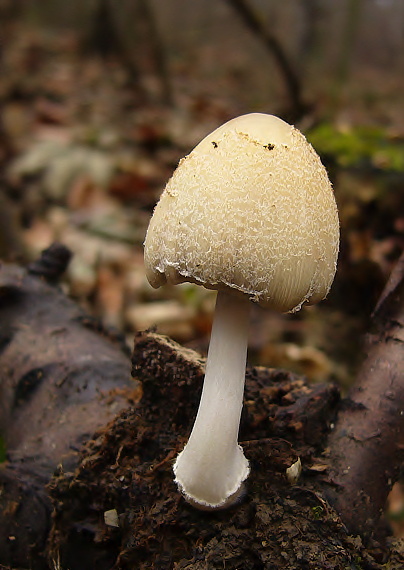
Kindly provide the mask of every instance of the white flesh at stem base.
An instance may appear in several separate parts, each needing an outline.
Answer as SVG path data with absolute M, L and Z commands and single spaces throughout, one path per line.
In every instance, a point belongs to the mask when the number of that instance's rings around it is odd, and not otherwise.
M 195 505 L 204 508 L 222 508 L 231 505 L 238 494 L 243 481 L 249 476 L 249 465 L 237 440 L 244 393 L 250 303 L 248 297 L 224 291 L 219 291 L 217 298 L 202 394 L 196 419 L 188 442 L 184 449 L 178 456 L 174 466 L 175 480 L 187 499 Z

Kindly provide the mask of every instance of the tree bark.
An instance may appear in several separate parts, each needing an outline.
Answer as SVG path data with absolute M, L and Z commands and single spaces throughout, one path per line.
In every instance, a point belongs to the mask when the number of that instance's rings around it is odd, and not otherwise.
M 373 314 L 373 329 L 367 339 L 367 356 L 358 374 L 356 382 L 348 396 L 343 402 L 334 429 L 329 438 L 332 486 L 327 490 L 327 497 L 351 532 L 369 538 L 381 539 L 388 531 L 383 514 L 387 496 L 392 485 L 397 478 L 404 458 L 404 253 L 392 273 Z

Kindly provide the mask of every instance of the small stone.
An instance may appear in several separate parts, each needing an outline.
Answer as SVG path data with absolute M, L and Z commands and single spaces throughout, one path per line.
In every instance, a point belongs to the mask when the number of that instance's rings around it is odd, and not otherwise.
M 116 509 L 110 509 L 112 510 L 105 511 L 104 514 L 104 521 L 107 526 L 118 527 L 119 527 L 118 513 L 117 513 Z

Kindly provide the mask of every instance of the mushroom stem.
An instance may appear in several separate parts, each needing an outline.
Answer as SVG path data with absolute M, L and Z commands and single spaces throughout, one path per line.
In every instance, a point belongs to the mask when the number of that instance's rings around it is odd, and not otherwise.
M 217 298 L 207 362 L 203 389 L 198 412 L 189 440 L 183 451 L 179 454 L 174 465 L 175 480 L 188 501 L 202 508 L 222 508 L 228 506 L 238 499 L 242 483 L 249 475 L 249 464 L 237 442 L 243 399 L 248 338 L 248 328 L 250 303 L 248 297 L 233 292 L 219 291 Z

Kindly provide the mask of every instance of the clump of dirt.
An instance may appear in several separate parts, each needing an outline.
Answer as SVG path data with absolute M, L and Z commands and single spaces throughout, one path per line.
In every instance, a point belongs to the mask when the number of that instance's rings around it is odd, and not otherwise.
M 72 570 L 93 567 L 99 570 L 114 569 L 244 569 L 362 569 L 375 570 L 381 567 L 366 551 L 359 538 L 350 538 L 338 517 L 312 485 L 313 471 L 305 469 L 302 479 L 293 487 L 287 480 L 285 471 L 300 455 L 304 465 L 312 464 L 321 450 L 321 438 L 326 432 L 338 399 L 337 390 L 331 386 L 310 386 L 303 378 L 281 371 L 250 368 L 247 373 L 244 416 L 239 438 L 252 467 L 243 498 L 231 509 L 212 512 L 199 511 L 186 503 L 173 482 L 172 461 L 184 444 L 196 411 L 203 377 L 203 362 L 198 356 L 157 335 L 145 333 L 137 336 L 133 359 L 134 369 L 143 386 L 143 396 L 139 405 L 125 410 L 90 442 L 82 453 L 80 467 L 73 473 L 57 473 L 50 485 L 55 508 L 49 550 L 49 558 Z

